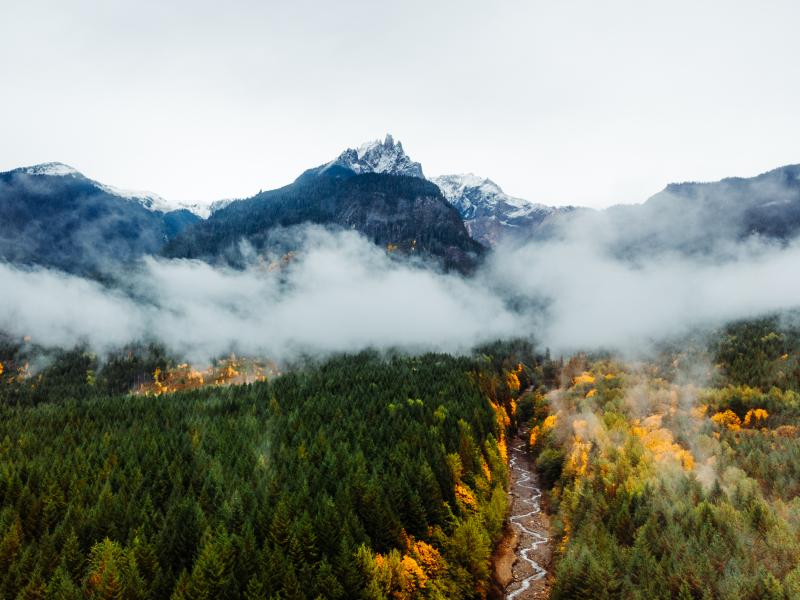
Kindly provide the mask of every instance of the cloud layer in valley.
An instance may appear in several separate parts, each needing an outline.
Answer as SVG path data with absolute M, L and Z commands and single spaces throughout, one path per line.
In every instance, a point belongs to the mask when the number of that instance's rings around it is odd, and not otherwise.
M 147 259 L 128 280 L 126 293 L 110 290 L 94 282 L 48 270 L 26 271 L 0 264 L 0 275 L 7 285 L 0 299 L 0 329 L 15 335 L 29 335 L 39 344 L 66 346 L 82 341 L 101 351 L 141 338 L 157 338 L 173 351 L 198 361 L 231 351 L 286 360 L 301 353 L 321 354 L 373 347 L 396 347 L 412 351 L 440 349 L 456 352 L 468 350 L 477 340 L 514 334 L 518 325 L 516 315 L 506 308 L 498 295 L 456 275 L 445 275 L 392 260 L 381 250 L 354 232 L 332 233 L 314 227 L 303 230 L 303 251 L 279 268 L 260 261 L 243 271 L 214 267 L 200 261 Z
M 800 279 L 792 275 L 800 261 L 800 245 L 776 246 L 754 243 L 739 246 L 723 260 L 671 254 L 656 255 L 636 262 L 618 259 L 603 244 L 588 237 L 501 247 L 494 251 L 476 275 L 468 278 L 393 259 L 358 234 L 310 227 L 300 230 L 302 250 L 285 263 L 256 260 L 246 270 L 233 270 L 196 261 L 147 258 L 120 286 L 112 287 L 47 269 L 26 270 L 0 263 L 4 291 L 0 296 L 0 330 L 16 336 L 28 335 L 40 345 L 67 347 L 85 342 L 101 353 L 135 340 L 157 339 L 174 352 L 198 363 L 231 351 L 283 360 L 307 353 L 317 355 L 374 347 L 384 349 L 466 351 L 478 343 L 514 336 L 533 337 L 558 352 L 601 347 L 628 351 L 644 348 L 651 341 L 736 319 L 800 305 Z

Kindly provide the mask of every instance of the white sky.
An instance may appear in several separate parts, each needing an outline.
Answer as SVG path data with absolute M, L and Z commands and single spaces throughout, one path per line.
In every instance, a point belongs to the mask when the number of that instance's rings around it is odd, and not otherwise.
M 152 190 L 173 201 L 205 202 L 228 197 L 243 197 L 290 182 L 303 170 L 331 159 L 343 149 L 391 132 L 429 175 L 470 171 L 490 177 L 509 193 L 542 203 L 598 205 L 642 201 L 671 181 L 718 179 L 730 175 L 752 175 L 783 164 L 800 162 L 800 2 L 760 0 L 457 1 L 259 1 L 0 0 L 0 171 L 45 161 L 64 161 L 93 178 L 119 187 Z

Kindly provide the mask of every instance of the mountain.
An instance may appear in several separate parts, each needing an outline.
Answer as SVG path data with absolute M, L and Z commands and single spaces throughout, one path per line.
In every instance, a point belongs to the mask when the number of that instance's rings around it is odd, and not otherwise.
M 0 260 L 21 264 L 48 266 L 83 274 L 97 274 L 112 266 L 144 255 L 157 253 L 166 242 L 200 218 L 185 209 L 172 210 L 160 196 L 145 192 L 129 192 L 91 180 L 73 168 L 61 163 L 46 163 L 0 173 Z
M 383 139 L 346 150 L 327 164 L 305 171 L 290 185 L 245 199 L 176 208 L 153 193 L 124 191 L 91 179 L 63 163 L 47 163 L 0 173 L 0 260 L 21 264 L 47 266 L 84 274 L 95 274 L 150 253 L 242 264 L 242 239 L 258 252 L 289 250 L 283 228 L 307 223 L 358 231 L 377 244 L 399 254 L 433 257 L 449 268 L 470 271 L 486 246 L 495 245 L 501 238 L 532 239 L 589 239 L 618 256 L 633 257 L 662 252 L 699 253 L 735 251 L 737 243 L 755 237 L 782 243 L 800 234 L 800 165 L 785 166 L 751 178 L 736 177 L 708 183 L 693 182 L 672 184 L 640 205 L 621 205 L 602 210 L 545 206 L 510 196 L 491 180 L 470 174 L 424 178 L 422 167 L 406 154 L 401 144 L 388 135 Z
M 715 253 L 734 254 L 741 243 L 751 240 L 782 244 L 800 235 L 800 165 L 787 165 L 750 178 L 733 177 L 714 182 L 690 182 L 670 184 L 642 204 L 612 206 L 603 210 L 584 209 L 562 214 L 547 221 L 533 233 L 535 238 L 561 237 L 565 239 L 590 237 L 616 256 L 636 259 L 642 256 L 663 253 L 676 253 L 695 255 Z
M 436 186 L 426 180 L 411 176 L 382 173 L 357 174 L 348 168 L 325 169 L 313 175 L 307 171 L 293 183 L 280 189 L 263 192 L 249 199 L 235 201 L 213 212 L 208 220 L 196 223 L 167 244 L 163 254 L 172 257 L 198 258 L 209 261 L 224 259 L 235 264 L 243 259 L 240 241 L 245 240 L 258 252 L 284 252 L 294 248 L 287 247 L 283 228 L 309 223 L 360 232 L 376 244 L 399 254 L 426 256 L 440 260 L 446 267 L 466 271 L 472 268 L 484 248 L 470 237 L 456 210 L 445 200 Z
M 196 258 L 212 261 L 222 258 L 235 264 L 243 259 L 239 242 L 245 240 L 258 252 L 284 252 L 294 249 L 286 245 L 286 237 L 277 232 L 283 228 L 308 223 L 359 231 L 376 244 L 402 255 L 419 255 L 437 259 L 446 267 L 469 271 L 484 248 L 470 236 L 456 209 L 443 197 L 439 188 L 424 178 L 421 166 L 408 157 L 400 143 L 387 134 L 383 141 L 377 140 L 344 151 L 332 161 L 304 172 L 291 184 L 279 189 L 260 193 L 249 199 L 215 204 L 208 220 L 198 223 L 168 243 L 164 250 L 166 256 Z
M 670 184 L 661 192 L 650 198 L 644 205 L 645 209 L 654 212 L 668 211 L 674 214 L 686 213 L 700 225 L 712 225 L 714 221 L 721 219 L 726 225 L 734 228 L 732 234 L 740 238 L 754 234 L 784 240 L 794 236 L 800 231 L 800 165 L 786 165 L 750 178 L 733 177 L 710 183 L 686 183 Z
M 349 148 L 344 151 L 335 159 L 318 167 L 308 170 L 301 175 L 299 181 L 305 181 L 321 175 L 333 176 L 350 173 L 358 175 L 368 173 L 374 173 L 424 178 L 420 163 L 412 161 L 406 154 L 400 142 L 395 142 L 391 135 L 387 134 L 383 142 L 376 140 L 362 144 L 358 149 Z
M 543 221 L 555 213 L 571 210 L 571 207 L 559 208 L 534 203 L 507 195 L 493 181 L 471 174 L 447 175 L 429 178 L 439 188 L 443 195 L 458 211 L 471 237 L 486 246 L 493 246 L 503 237 L 510 235 L 526 236 Z M 405 152 L 401 144 L 388 133 L 383 142 L 377 140 L 365 143 L 356 149 L 348 148 L 333 160 L 303 173 L 297 181 L 307 181 L 322 175 L 330 177 L 347 177 L 354 174 L 377 173 L 425 178 L 420 163 L 413 161 Z
M 470 174 L 446 175 L 430 178 L 437 185 L 446 199 L 458 210 L 471 236 L 486 246 L 494 246 L 504 236 L 528 236 L 544 221 L 553 215 L 573 211 L 574 207 L 555 207 L 535 203 L 505 194 L 499 186 L 488 178 L 484 178 Z

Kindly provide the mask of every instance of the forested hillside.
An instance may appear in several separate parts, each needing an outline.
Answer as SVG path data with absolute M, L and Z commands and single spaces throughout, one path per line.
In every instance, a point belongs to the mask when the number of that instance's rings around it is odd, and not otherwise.
M 60 356 L 40 377 L 25 376 L 6 347 L 0 395 L 0 598 L 49 598 L 478 598 L 487 593 L 491 545 L 499 538 L 507 505 L 506 428 L 514 426 L 515 396 L 531 381 L 530 350 L 497 346 L 471 359 L 437 355 L 383 358 L 372 353 L 344 356 L 257 384 L 225 387 L 212 386 L 189 392 L 159 395 L 118 395 L 120 382 L 145 364 L 123 367 L 112 361 L 98 371 L 94 357 L 78 351 Z M 166 365 L 166 358 L 151 348 L 142 359 L 148 368 Z
M 774 318 L 733 324 L 718 333 L 707 346 L 694 346 L 647 363 L 633 365 L 606 358 L 577 356 L 563 368 L 560 389 L 545 396 L 535 396 L 535 422 L 529 442 L 542 478 L 549 488 L 549 507 L 555 518 L 556 554 L 552 598 L 792 599 L 800 597 L 800 464 L 798 352 L 800 341 L 797 330 Z
M 0 261 L 19 265 L 48 267 L 82 275 L 99 276 L 116 267 L 159 252 L 166 242 L 200 218 L 184 209 L 174 209 L 153 203 L 154 199 L 145 193 L 123 192 L 89 179 L 69 167 L 55 163 L 0 173 Z

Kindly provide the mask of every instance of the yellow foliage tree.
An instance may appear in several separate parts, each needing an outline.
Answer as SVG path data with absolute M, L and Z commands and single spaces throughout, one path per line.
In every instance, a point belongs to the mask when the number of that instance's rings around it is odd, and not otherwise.
M 415 559 L 408 555 L 403 555 L 396 549 L 386 555 L 376 554 L 374 559 L 375 577 L 384 593 L 395 600 L 409 600 L 420 597 L 421 591 L 426 585 L 428 577 Z
M 477 501 L 472 491 L 468 487 L 461 483 L 455 485 L 455 492 L 456 498 L 466 506 L 473 510 L 477 510 L 478 506 Z
M 518 376 L 516 372 L 512 371 L 508 371 L 506 374 L 506 381 L 509 389 L 513 392 L 519 391 L 521 385 Z
M 595 383 L 595 377 L 590 373 L 586 371 L 577 376 L 573 380 L 573 385 L 577 386 L 585 384 L 591 384 Z
M 767 411 L 765 409 L 758 408 L 754 409 L 751 409 L 746 413 L 744 421 L 744 425 L 747 427 L 752 426 L 756 426 L 765 422 L 769 416 Z
M 424 541 L 420 540 L 412 540 L 410 544 L 410 554 L 422 568 L 426 575 L 433 577 L 443 570 L 445 565 L 442 557 L 440 553 L 436 548 Z
M 671 431 L 661 427 L 662 415 L 651 415 L 639 425 L 633 425 L 632 430 L 633 434 L 641 440 L 643 446 L 650 452 L 656 461 L 662 461 L 677 460 L 686 471 L 690 471 L 694 466 L 694 458 L 692 454 L 675 442 Z
M 727 410 L 714 414 L 711 418 L 712 422 L 721 427 L 725 427 L 732 431 L 737 431 L 741 429 L 741 420 L 732 410 L 728 409 Z

